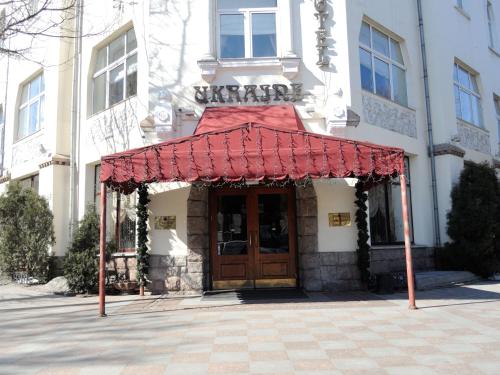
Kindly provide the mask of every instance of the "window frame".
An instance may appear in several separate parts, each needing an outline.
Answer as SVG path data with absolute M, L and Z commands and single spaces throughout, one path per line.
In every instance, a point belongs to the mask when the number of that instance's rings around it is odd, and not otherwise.
M 19 104 L 17 108 L 17 116 L 15 138 L 15 142 L 18 142 L 26 138 L 27 138 L 43 129 L 41 121 L 41 117 L 42 111 L 45 111 L 45 87 L 44 72 L 42 71 L 33 77 L 23 84 L 20 88 L 20 97 Z M 30 132 L 30 106 L 36 102 L 38 102 L 37 121 L 37 128 L 32 132 Z M 26 108 L 27 110 L 27 122 L 28 128 L 27 134 L 20 136 L 19 132 L 21 127 L 21 111 Z M 35 81 L 40 78 L 40 92 L 30 99 L 31 84 Z M 27 100 L 24 102 L 22 102 L 23 98 L 22 99 L 23 93 L 25 88 L 27 88 Z M 42 99 L 44 104 L 43 109 L 41 105 Z M 45 115 L 43 121 L 45 124 Z M 43 92 L 41 89 L 43 85 Z
M 465 122 L 472 125 L 483 129 L 485 128 L 482 108 L 481 101 L 481 95 L 479 92 L 479 85 L 477 79 L 478 74 L 476 74 L 468 68 L 456 61 L 455 60 L 453 68 L 453 96 L 455 100 L 455 106 L 456 108 L 457 103 L 457 99 L 460 105 L 460 117 L 457 116 L 458 109 L 455 108 L 455 113 L 458 120 Z M 462 92 L 470 96 L 473 96 L 477 98 L 479 105 L 477 109 L 478 113 L 478 124 L 474 123 L 474 119 L 471 121 L 463 118 L 462 107 L 461 95 L 460 94 Z M 472 87 L 477 87 L 478 93 L 460 83 L 459 75 L 460 69 L 467 73 L 469 81 Z M 469 99 L 471 107 L 471 114 L 473 114 L 473 103 L 471 99 Z M 455 88 L 457 88 L 459 92 L 459 98 L 458 96 L 458 100 L 456 96 Z
M 400 63 L 392 58 L 392 53 L 391 40 L 397 43 L 402 54 L 401 46 L 402 42 L 401 40 L 374 26 L 365 20 L 363 20 L 361 27 L 364 24 L 368 25 L 370 30 L 370 40 L 371 46 L 367 45 L 358 38 L 359 45 L 359 49 L 361 49 L 370 55 L 372 75 L 372 83 L 373 91 L 363 88 L 361 83 L 362 90 L 369 92 L 403 106 L 408 108 L 408 96 L 407 73 L 407 69 L 404 63 L 404 56 L 402 56 L 403 64 Z M 376 58 L 389 65 L 389 70 L 390 98 L 387 97 L 376 92 L 375 65 L 375 60 Z M 395 96 L 393 72 L 392 65 L 393 65 L 402 70 L 403 70 L 405 78 L 406 98 L 406 104 L 395 100 Z M 373 46 L 373 31 L 374 29 L 385 36 L 388 41 L 389 57 L 378 51 Z M 360 68 L 361 66 L 361 58 L 360 60 Z
M 500 96 L 494 95 L 494 105 L 497 123 L 497 142 L 500 146 Z
M 495 48 L 496 41 L 495 34 L 495 16 L 492 1 L 488 0 L 486 6 L 487 21 L 489 37 L 489 47 L 491 48 Z
M 280 54 L 280 41 L 279 32 L 280 28 L 279 5 L 279 0 L 276 0 L 276 7 L 263 7 L 223 8 L 219 8 L 219 1 L 216 0 L 216 36 L 217 58 L 221 60 L 238 60 L 261 59 L 277 59 Z M 274 14 L 275 18 L 276 52 L 276 56 L 254 57 L 253 54 L 252 14 Z M 221 56 L 221 23 L 220 21 L 221 15 L 243 15 L 244 29 L 244 57 L 229 57 L 225 58 Z
M 90 116 L 93 116 L 121 103 L 126 100 L 137 95 L 137 86 L 135 94 L 127 96 L 127 77 L 128 60 L 130 57 L 137 56 L 136 64 L 138 64 L 138 51 L 137 38 L 134 27 L 131 27 L 120 33 L 110 41 L 95 50 L 95 59 L 93 64 L 94 72 L 92 76 L 90 108 Z M 123 84 L 123 95 L 122 99 L 110 105 L 110 75 L 113 70 L 123 64 L 124 73 Z M 96 78 L 100 77 L 103 73 L 105 76 L 104 108 L 94 111 Z M 119 38 L 124 38 L 124 53 L 121 57 L 110 63 L 109 62 L 109 53 L 110 45 Z M 104 67 L 98 70 L 95 70 L 98 54 L 102 49 L 106 49 L 106 63 Z M 127 53 L 128 38 L 128 34 L 131 30 L 135 33 L 136 45 L 134 49 L 128 52 Z M 136 87 L 138 84 L 138 65 L 136 72 L 137 76 L 136 81 Z
M 136 225 L 134 242 L 135 246 L 131 248 L 129 247 L 122 247 L 121 237 L 122 223 L 119 219 L 121 215 L 122 205 L 122 194 L 118 192 L 113 192 L 107 189 L 106 188 L 107 200 L 107 204 L 113 200 L 113 196 L 117 193 L 116 200 L 117 203 L 115 209 L 115 214 L 116 216 L 114 224 L 114 241 L 118 244 L 117 248 L 117 252 L 122 253 L 129 253 L 136 252 L 137 248 L 137 218 L 135 221 L 135 227 Z M 94 167 L 94 206 L 97 212 L 97 207 L 100 207 L 100 196 L 101 196 L 99 175 L 100 173 L 101 165 L 97 163 Z M 112 212 L 107 212 L 106 216 L 110 215 L 111 219 L 113 217 Z M 137 197 L 134 197 L 135 201 L 137 201 Z M 111 207 L 106 207 L 112 209 L 113 204 Z M 100 214 L 100 212 L 96 213 Z
M 398 176 L 397 178 L 393 178 L 383 183 L 384 190 L 385 210 L 385 219 L 386 231 L 385 235 L 389 240 L 387 241 L 373 242 L 372 229 L 370 226 L 370 237 L 371 245 L 374 246 L 400 245 L 404 244 L 404 240 L 400 241 L 391 241 L 391 235 L 395 234 L 391 232 L 390 213 L 391 206 L 390 208 L 389 189 L 393 185 L 398 186 L 402 185 Z M 411 186 L 411 173 L 410 160 L 409 156 L 405 156 L 404 159 L 405 170 L 407 190 L 407 198 L 408 214 L 410 241 L 413 246 L 414 242 L 414 231 L 412 195 Z M 370 212 L 370 208 L 369 206 L 368 215 L 368 222 L 370 223 L 371 219 Z

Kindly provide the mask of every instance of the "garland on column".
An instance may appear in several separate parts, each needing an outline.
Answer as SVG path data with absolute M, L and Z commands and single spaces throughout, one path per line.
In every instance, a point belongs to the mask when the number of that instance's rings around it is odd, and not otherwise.
M 148 204 L 150 201 L 148 192 L 148 188 L 146 184 L 141 184 L 138 188 L 138 203 L 136 207 L 137 211 L 138 225 L 137 223 L 138 239 L 138 244 L 136 256 L 137 262 L 137 280 L 140 286 L 145 286 L 147 281 L 147 277 L 149 262 L 149 256 L 147 243 L 148 241 Z
M 355 193 L 356 197 L 355 203 L 357 207 L 355 218 L 358 230 L 357 251 L 358 258 L 357 262 L 361 275 L 361 280 L 366 286 L 370 277 L 369 267 L 370 265 L 370 247 L 368 243 L 369 236 L 368 232 L 367 213 L 366 214 L 367 208 L 366 202 L 368 198 L 363 181 L 359 180 L 355 185 L 356 191 Z

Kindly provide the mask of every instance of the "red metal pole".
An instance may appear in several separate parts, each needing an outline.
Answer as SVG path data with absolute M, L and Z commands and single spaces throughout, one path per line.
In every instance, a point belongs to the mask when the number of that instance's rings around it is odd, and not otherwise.
M 409 309 L 417 309 L 415 301 L 414 278 L 412 260 L 412 254 L 410 236 L 410 232 L 408 216 L 407 197 L 406 177 L 403 173 L 400 176 L 401 193 L 402 205 L 402 211 L 404 230 L 405 255 L 406 259 L 407 277 L 408 292 L 409 304 Z
M 99 310 L 101 318 L 106 316 L 105 309 L 105 268 L 106 266 L 105 261 L 106 231 L 106 208 L 107 202 L 106 185 L 103 183 L 101 183 L 100 206 L 100 243 L 99 250 L 100 248 L 99 269 Z

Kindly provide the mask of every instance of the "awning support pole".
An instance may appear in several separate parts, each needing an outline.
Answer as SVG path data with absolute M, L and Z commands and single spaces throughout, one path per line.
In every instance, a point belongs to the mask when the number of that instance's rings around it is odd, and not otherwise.
M 105 308 L 105 276 L 106 262 L 105 257 L 106 235 L 106 212 L 107 200 L 106 187 L 105 183 L 101 183 L 100 204 L 100 242 L 99 247 L 100 251 L 99 260 L 99 307 L 100 317 L 106 317 Z
M 401 193 L 402 205 L 402 211 L 404 231 L 405 255 L 406 261 L 407 277 L 407 281 L 409 304 L 409 309 L 417 309 L 415 302 L 414 279 L 412 260 L 412 254 L 410 236 L 410 232 L 408 216 L 407 197 L 407 193 L 406 176 L 401 173 L 400 178 Z

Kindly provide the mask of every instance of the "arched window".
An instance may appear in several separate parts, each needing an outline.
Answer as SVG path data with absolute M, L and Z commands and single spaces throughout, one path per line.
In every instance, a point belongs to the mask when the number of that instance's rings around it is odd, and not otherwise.
M 43 128 L 44 122 L 44 111 L 45 95 L 44 78 L 42 73 L 37 76 L 27 83 L 22 87 L 20 103 L 18 113 L 18 125 L 17 129 L 16 140 L 19 140 L 32 134 Z
M 137 94 L 137 43 L 134 29 L 129 29 L 128 31 L 120 35 L 108 44 L 98 50 L 95 63 L 92 86 L 92 108 L 91 113 L 94 114 L 108 108 L 121 101 Z
M 359 37 L 360 47 L 359 49 L 360 57 L 361 84 L 363 89 L 392 100 L 402 105 L 407 106 L 407 98 L 406 71 L 400 45 L 398 41 L 367 23 L 363 21 Z

